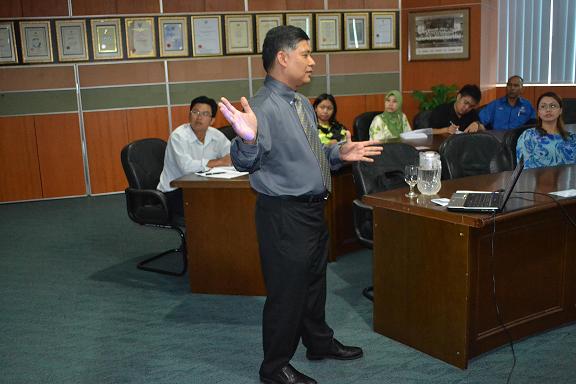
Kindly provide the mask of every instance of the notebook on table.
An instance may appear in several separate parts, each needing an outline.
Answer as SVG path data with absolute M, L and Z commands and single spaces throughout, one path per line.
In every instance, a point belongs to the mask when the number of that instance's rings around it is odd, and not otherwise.
M 518 163 L 512 175 L 508 180 L 506 187 L 503 191 L 490 192 L 474 191 L 458 191 L 453 194 L 447 206 L 449 210 L 461 211 L 484 212 L 498 212 L 502 211 L 514 188 L 518 180 L 524 166 L 523 157 L 518 162 Z

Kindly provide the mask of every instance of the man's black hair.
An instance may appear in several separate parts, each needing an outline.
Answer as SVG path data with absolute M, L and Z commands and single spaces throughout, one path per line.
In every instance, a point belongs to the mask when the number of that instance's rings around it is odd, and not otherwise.
M 479 103 L 481 99 L 481 93 L 480 89 L 477 85 L 471 84 L 466 84 L 460 89 L 459 93 L 462 97 L 466 96 L 470 96 L 477 102 L 475 103 Z
M 214 99 L 209 98 L 205 96 L 201 96 L 194 98 L 191 102 L 190 107 L 190 111 L 192 111 L 193 107 L 197 104 L 208 104 L 211 108 L 212 114 L 212 118 L 216 117 L 217 109 L 217 104 Z
M 276 55 L 279 51 L 285 50 L 286 51 L 295 49 L 298 43 L 303 40 L 309 40 L 308 35 L 300 28 L 289 25 L 283 25 L 271 29 L 267 33 L 263 45 L 262 58 L 264 69 L 268 74 L 274 63 Z

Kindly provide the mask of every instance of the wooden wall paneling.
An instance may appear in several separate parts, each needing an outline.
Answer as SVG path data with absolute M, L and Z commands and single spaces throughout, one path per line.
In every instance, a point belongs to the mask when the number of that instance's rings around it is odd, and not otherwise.
M 22 7 L 21 0 L 2 0 L 0 3 L 0 17 L 5 18 L 15 18 L 22 17 Z
M 81 139 L 77 114 L 64 114 L 60 115 L 45 115 L 35 116 L 36 138 L 42 185 L 43 197 L 47 198 L 80 195 L 86 195 L 86 190 Z
M 126 110 L 115 110 L 111 111 L 88 112 L 84 113 L 84 118 L 87 146 L 89 168 L 92 193 L 96 194 L 120 191 L 126 188 L 127 182 L 121 165 L 120 154 L 123 147 L 129 143 L 126 122 Z
M 79 74 L 81 87 L 104 86 L 110 86 L 138 84 L 163 83 L 165 79 L 163 62 L 159 61 L 153 61 L 151 62 L 127 63 L 92 65 L 79 65 Z
M 366 111 L 383 111 L 384 109 L 385 95 L 383 94 L 373 94 L 371 95 L 366 95 Z
M 22 117 L 6 117 L 0 118 L 0 201 L 12 201 L 42 198 L 42 190 L 34 124 L 34 119 L 31 115 Z
M 25 17 L 37 17 L 60 16 L 68 16 L 68 0 L 44 0 L 40 1 L 36 0 L 21 0 L 22 6 L 22 15 Z
M 160 5 L 159 0 L 116 0 L 117 14 L 145 14 L 160 13 Z
M 145 138 L 160 138 L 167 141 L 169 135 L 168 116 L 168 111 L 167 107 L 158 107 L 154 108 L 130 109 L 126 110 L 126 116 L 128 140 L 130 142 Z
M 163 9 L 165 13 L 177 13 L 200 12 L 205 12 L 205 1 L 176 0 L 162 0 L 163 5 Z
M 337 118 L 348 130 L 353 131 L 353 122 L 356 116 L 362 113 L 367 111 L 366 106 L 366 96 L 362 95 L 357 95 L 353 96 L 335 96 L 336 101 L 338 108 Z
M 252 12 L 255 11 L 261 11 L 282 10 L 286 10 L 286 0 L 277 0 L 273 1 L 265 0 L 249 0 L 248 5 L 248 10 Z
M 286 10 L 294 11 L 301 10 L 324 10 L 324 0 L 286 0 Z
M 0 73 L 0 90 L 5 91 L 16 91 L 39 90 L 50 89 L 75 88 L 74 68 L 70 65 L 63 65 L 61 66 L 39 67 L 11 67 L 1 68 Z
M 398 9 L 399 7 L 399 1 L 397 0 L 365 0 L 365 9 L 375 10 L 384 9 Z
M 205 0 L 205 8 L 206 12 L 233 11 L 244 11 L 244 0 L 220 0 L 216 1 L 212 0 Z
M 328 0 L 328 9 L 363 9 L 365 8 L 365 4 L 364 0 Z
M 179 126 L 188 122 L 189 122 L 189 112 L 190 110 L 189 105 L 184 105 L 180 106 L 173 106 L 172 109 L 172 128 L 173 130 L 177 128 Z
M 111 15 L 116 14 L 117 10 L 116 5 L 116 0 L 100 0 L 96 1 L 92 0 L 72 0 L 72 11 L 74 16 L 85 15 Z

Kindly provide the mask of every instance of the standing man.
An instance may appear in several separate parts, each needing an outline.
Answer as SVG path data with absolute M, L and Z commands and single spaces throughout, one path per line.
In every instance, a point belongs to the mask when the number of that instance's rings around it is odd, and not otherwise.
M 230 142 L 222 132 L 212 127 L 217 111 L 217 105 L 214 100 L 205 96 L 199 96 L 191 101 L 189 117 L 189 123 L 181 125 L 172 132 L 168 141 L 165 155 L 164 164 L 157 189 L 165 193 L 167 198 L 170 211 L 177 216 L 184 217 L 182 193 L 181 189 L 176 189 L 170 186 L 170 182 L 184 175 L 205 170 L 217 166 L 227 166 L 231 164 L 230 157 Z
M 531 120 L 536 120 L 536 113 L 530 102 L 526 99 L 521 97 L 523 89 L 523 78 L 517 75 L 508 78 L 506 89 L 506 96 L 497 99 L 486 105 L 479 113 L 479 121 L 486 127 L 490 127 L 495 130 L 507 130 L 516 128 L 526 124 Z
M 317 382 L 289 365 L 301 338 L 307 350 L 306 357 L 312 360 L 330 359 L 349 360 L 360 358 L 364 354 L 361 348 L 342 345 L 333 335 L 333 331 L 325 322 L 327 249 L 328 233 L 324 218 L 325 202 L 331 190 L 330 168 L 337 169 L 345 161 L 373 161 L 370 157 L 381 153 L 382 147 L 374 146 L 377 142 L 352 142 L 348 131 L 345 141 L 331 147 L 322 147 L 317 134 L 317 122 L 313 108 L 306 97 L 296 92 L 299 87 L 310 82 L 315 63 L 312 58 L 309 37 L 302 29 L 292 26 L 280 26 L 270 30 L 265 37 L 262 57 L 267 76 L 262 87 L 249 104 L 243 96 L 241 102 L 244 113 L 237 110 L 223 97 L 219 107 L 238 135 L 233 141 L 231 151 L 232 162 L 238 170 L 250 171 L 250 184 L 258 193 L 255 216 L 262 270 L 267 291 L 267 297 L 263 313 L 263 340 L 264 358 L 260 368 L 260 380 L 264 383 L 297 384 L 312 384 Z

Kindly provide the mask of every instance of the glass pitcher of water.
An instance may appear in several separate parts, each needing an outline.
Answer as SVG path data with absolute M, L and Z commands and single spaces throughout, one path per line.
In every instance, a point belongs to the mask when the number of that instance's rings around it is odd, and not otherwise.
M 440 156 L 437 152 L 431 151 L 427 151 L 425 152 L 420 152 L 419 157 L 419 163 L 417 187 L 423 195 L 435 195 L 441 190 L 441 163 Z

